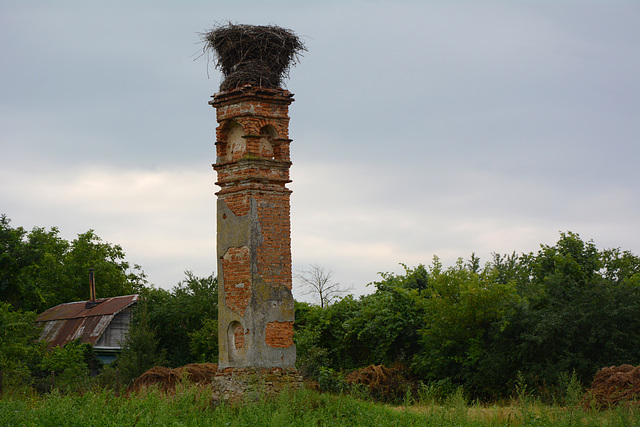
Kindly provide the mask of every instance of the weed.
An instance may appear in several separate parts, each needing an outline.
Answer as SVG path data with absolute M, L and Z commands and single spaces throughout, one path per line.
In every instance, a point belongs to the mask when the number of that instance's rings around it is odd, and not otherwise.
M 491 426 L 495 425 L 514 426 L 597 426 L 601 425 L 640 426 L 640 409 L 630 405 L 604 411 L 586 411 L 542 404 L 534 399 L 523 398 L 526 390 L 521 381 L 520 388 L 521 393 L 516 405 L 504 407 L 494 406 L 468 405 L 463 388 L 458 388 L 443 400 L 444 406 L 424 404 L 422 399 L 419 406 L 414 405 L 413 398 L 407 394 L 404 405 L 396 408 L 355 398 L 348 394 L 337 395 L 306 390 L 287 390 L 273 398 L 263 398 L 258 401 L 241 405 L 213 404 L 210 387 L 183 383 L 178 385 L 174 393 L 163 393 L 158 387 L 151 387 L 140 392 L 117 396 L 111 391 L 103 390 L 88 391 L 82 394 L 62 393 L 56 389 L 46 395 L 5 396 L 0 401 L 0 425 L 25 425 L 106 426 L 127 425 L 146 426 L 167 425 L 256 426 L 260 425 L 315 426 L 426 426 L 431 425 L 454 426 Z

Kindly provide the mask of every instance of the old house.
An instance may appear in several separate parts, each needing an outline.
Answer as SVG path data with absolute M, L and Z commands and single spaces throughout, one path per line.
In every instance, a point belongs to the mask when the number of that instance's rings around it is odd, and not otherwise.
M 49 347 L 62 346 L 78 338 L 83 343 L 87 343 L 93 345 L 97 357 L 104 363 L 111 363 L 122 349 L 122 344 L 130 326 L 132 315 L 132 309 L 140 299 L 138 294 L 99 299 L 91 298 L 91 300 L 61 304 L 47 310 L 39 315 L 35 321 L 44 327 L 39 340 L 49 342 Z

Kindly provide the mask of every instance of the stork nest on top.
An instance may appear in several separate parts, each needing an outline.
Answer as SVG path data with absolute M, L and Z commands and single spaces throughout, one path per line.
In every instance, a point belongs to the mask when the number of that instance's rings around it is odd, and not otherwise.
M 223 80 L 219 89 L 224 91 L 233 89 L 246 84 L 250 84 L 268 88 L 276 88 L 280 86 L 284 78 L 288 78 L 290 68 L 298 62 L 302 52 L 307 50 L 298 36 L 291 30 L 275 26 L 259 26 L 232 24 L 221 25 L 201 34 L 204 44 L 203 50 L 205 54 L 214 54 L 215 67 L 223 73 Z

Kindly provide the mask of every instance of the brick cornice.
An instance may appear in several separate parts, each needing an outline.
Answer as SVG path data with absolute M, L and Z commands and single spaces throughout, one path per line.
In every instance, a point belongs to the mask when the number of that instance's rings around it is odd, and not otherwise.
M 263 183 L 249 182 L 244 185 L 239 185 L 231 187 L 224 187 L 219 191 L 214 194 L 217 196 L 228 196 L 234 194 L 242 194 L 250 196 L 270 194 L 289 195 L 293 191 L 283 186 L 274 187 L 269 189 Z
M 246 85 L 239 88 L 229 91 L 220 92 L 213 95 L 209 104 L 215 108 L 219 108 L 225 106 L 248 101 L 266 101 L 273 104 L 288 105 L 294 101 L 292 93 L 282 88 L 270 89 L 250 85 Z
M 270 159 L 266 159 L 256 156 L 247 155 L 239 160 L 212 164 L 212 167 L 217 171 L 225 169 L 236 169 L 234 170 L 246 169 L 255 167 L 269 169 L 289 169 L 293 162 L 289 161 Z

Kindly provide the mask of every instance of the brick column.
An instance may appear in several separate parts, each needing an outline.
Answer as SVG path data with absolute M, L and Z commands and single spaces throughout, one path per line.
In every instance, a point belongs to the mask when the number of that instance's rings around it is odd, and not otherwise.
M 280 88 L 270 89 L 248 85 L 216 94 L 210 104 L 216 109 L 218 122 L 216 147 L 217 159 L 213 166 L 217 173 L 220 190 L 217 194 L 217 240 L 219 303 L 218 308 L 219 368 L 235 367 L 271 368 L 295 368 L 295 346 L 293 342 L 294 305 L 292 293 L 290 226 L 290 191 L 285 185 L 290 182 L 289 175 L 290 166 L 288 128 L 288 107 L 293 101 L 292 93 Z

